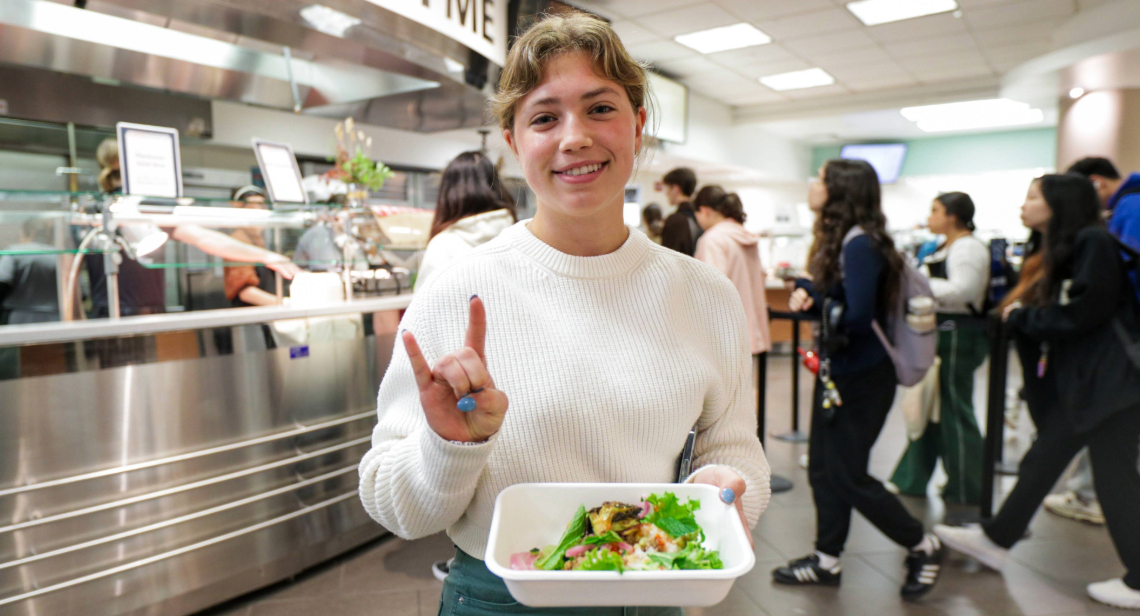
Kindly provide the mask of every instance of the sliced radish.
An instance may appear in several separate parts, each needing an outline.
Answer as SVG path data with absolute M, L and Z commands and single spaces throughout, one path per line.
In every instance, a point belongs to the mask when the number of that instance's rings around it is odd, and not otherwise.
M 642 509 L 638 516 L 638 519 L 643 519 L 651 513 L 652 505 L 647 501 L 643 501 L 641 504 Z
M 575 558 L 584 554 L 594 546 L 584 545 L 578 545 L 570 548 L 566 550 L 565 555 L 566 558 Z
M 540 554 L 536 553 L 532 553 L 528 551 L 513 554 L 510 559 L 510 568 L 513 570 L 534 570 L 534 564 Z

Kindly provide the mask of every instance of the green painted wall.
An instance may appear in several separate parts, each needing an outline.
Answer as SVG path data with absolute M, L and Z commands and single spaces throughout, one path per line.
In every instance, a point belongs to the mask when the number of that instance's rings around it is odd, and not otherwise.
M 1036 129 L 980 134 L 921 138 L 901 141 L 908 145 L 907 156 L 901 171 L 901 176 L 918 176 L 957 173 L 974 173 L 998 170 L 1037 168 L 1052 168 L 1056 163 L 1056 128 L 1042 128 Z M 812 151 L 812 168 L 814 174 L 826 160 L 839 157 L 841 145 L 816 146 Z

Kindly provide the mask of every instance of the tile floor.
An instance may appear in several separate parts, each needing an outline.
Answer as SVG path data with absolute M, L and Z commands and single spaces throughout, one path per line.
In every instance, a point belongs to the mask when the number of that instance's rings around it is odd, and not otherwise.
M 857 514 L 844 558 L 844 580 L 841 588 L 791 588 L 772 584 L 769 570 L 811 550 L 814 527 L 814 512 L 806 475 L 797 463 L 807 446 L 768 438 L 768 452 L 773 471 L 795 481 L 793 491 L 774 496 L 755 531 L 757 563 L 753 571 L 738 581 L 725 601 L 713 608 L 689 608 L 688 616 L 809 616 L 820 615 L 869 616 L 1072 616 L 1088 614 L 1136 614 L 1093 603 L 1083 592 L 1086 583 L 1119 576 L 1123 570 L 1105 530 L 1039 513 L 1031 529 L 1031 536 L 1014 548 L 1011 561 L 1003 575 L 983 569 L 959 555 L 952 556 L 938 588 L 918 604 L 903 603 L 898 597 L 904 553 Z M 452 553 L 450 541 L 442 534 L 413 542 L 384 538 L 308 571 L 293 579 L 203 612 L 200 616 L 434 616 L 437 612 L 441 584 L 431 576 L 430 563 Z M 769 432 L 776 435 L 790 429 L 790 358 L 772 357 L 768 382 Z M 888 475 L 906 443 L 901 414 L 894 412 L 873 454 L 872 469 L 879 478 Z M 938 498 L 903 498 L 909 509 L 929 524 L 946 516 L 971 512 L 945 508 Z M 806 375 L 801 381 L 805 420 L 811 383 Z M 985 366 L 978 375 L 984 386 Z M 1026 418 L 1018 433 L 1026 434 Z

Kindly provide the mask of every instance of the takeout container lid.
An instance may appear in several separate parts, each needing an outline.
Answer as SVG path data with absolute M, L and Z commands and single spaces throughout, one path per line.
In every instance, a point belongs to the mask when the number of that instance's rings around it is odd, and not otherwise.
M 616 606 L 670 606 L 705 607 L 717 604 L 726 597 L 734 581 L 752 569 L 756 560 L 746 531 L 734 506 L 723 503 L 719 497 L 720 488 L 705 484 L 678 484 L 533 483 L 514 485 L 503 490 L 496 498 L 485 561 L 490 571 L 503 579 L 512 596 L 522 604 L 535 607 Z M 720 570 L 614 571 L 520 571 L 509 569 L 512 554 L 557 543 L 580 504 L 588 510 L 607 501 L 637 503 L 650 494 L 672 492 L 681 500 L 698 499 L 702 507 L 694 514 L 706 537 L 704 547 L 718 550 L 725 568 Z

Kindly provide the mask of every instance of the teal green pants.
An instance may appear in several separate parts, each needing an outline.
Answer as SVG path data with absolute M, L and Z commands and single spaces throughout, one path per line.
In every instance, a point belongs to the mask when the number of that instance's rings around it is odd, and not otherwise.
M 666 607 L 630 607 L 530 608 L 515 601 L 502 580 L 489 571 L 483 562 L 458 549 L 444 585 L 440 603 L 439 616 L 488 616 L 504 614 L 524 614 L 562 616 L 684 616 L 682 608 Z
M 939 331 L 938 354 L 941 360 L 940 384 L 941 419 L 939 423 L 929 423 L 922 437 L 909 443 L 890 480 L 904 495 L 925 496 L 927 487 L 940 456 L 949 479 L 942 496 L 946 502 L 960 504 L 977 504 L 980 499 L 982 478 L 983 442 L 973 409 L 974 373 L 987 357 L 989 344 L 984 328 L 974 322 L 963 325 L 947 320 Z

